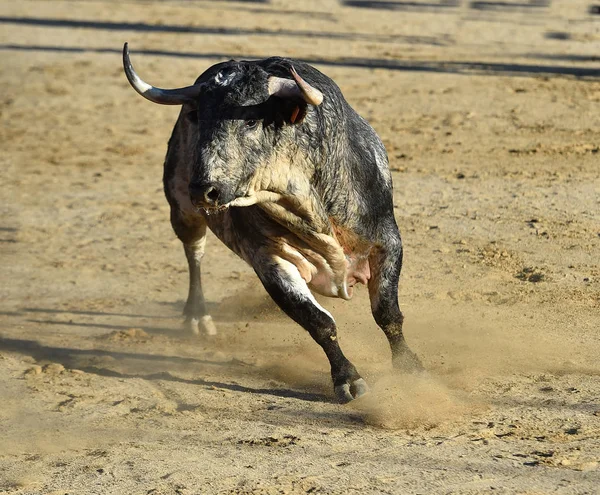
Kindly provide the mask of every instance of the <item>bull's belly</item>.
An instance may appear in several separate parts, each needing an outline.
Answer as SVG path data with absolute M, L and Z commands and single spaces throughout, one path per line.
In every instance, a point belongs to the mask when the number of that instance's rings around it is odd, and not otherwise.
M 293 264 L 302 278 L 313 291 L 325 296 L 347 299 L 352 298 L 353 288 L 357 283 L 367 284 L 371 274 L 368 258 L 370 249 L 351 250 L 339 243 L 338 239 L 333 236 L 320 236 L 319 244 L 323 244 L 324 237 L 328 240 L 332 249 L 327 249 L 327 253 L 321 251 L 305 239 L 301 239 L 267 216 L 256 205 L 242 208 L 232 208 L 221 213 L 205 216 L 210 230 L 230 249 L 252 266 L 264 259 L 265 255 L 271 258 L 281 258 Z

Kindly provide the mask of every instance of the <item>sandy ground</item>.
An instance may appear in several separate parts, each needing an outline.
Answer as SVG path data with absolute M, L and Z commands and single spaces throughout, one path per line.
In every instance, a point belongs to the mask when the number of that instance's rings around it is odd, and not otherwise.
M 82 1 L 1 0 L 0 5 L 0 142 L 1 254 L 0 321 L 0 493 L 38 494 L 359 493 L 435 494 L 516 493 L 600 494 L 600 152 L 600 16 L 588 14 L 588 1 L 521 2 L 521 7 L 489 2 L 392 2 L 384 5 L 334 2 Z M 399 299 L 406 314 L 406 337 L 428 368 L 428 376 L 397 376 L 390 371 L 388 345 L 370 315 L 366 290 L 359 287 L 352 302 L 323 300 L 337 319 L 342 347 L 371 384 L 372 394 L 343 407 L 334 402 L 325 357 L 307 334 L 272 305 L 250 268 L 210 237 L 204 264 L 205 292 L 220 332 L 211 342 L 188 336 L 181 330 L 181 313 L 187 288 L 187 270 L 182 250 L 169 225 L 167 205 L 161 190 L 162 161 L 177 109 L 149 104 L 133 92 L 121 71 L 120 49 L 129 40 L 136 69 L 148 80 L 163 87 L 186 85 L 213 63 L 232 57 L 294 56 L 310 61 L 338 82 L 351 104 L 374 125 L 386 144 L 394 172 L 396 213 L 407 249 Z

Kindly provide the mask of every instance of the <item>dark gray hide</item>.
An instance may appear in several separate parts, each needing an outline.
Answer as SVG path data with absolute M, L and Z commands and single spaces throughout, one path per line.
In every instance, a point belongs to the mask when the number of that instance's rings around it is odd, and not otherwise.
M 372 314 L 390 342 L 394 367 L 421 370 L 419 359 L 409 350 L 402 333 L 403 316 L 398 305 L 398 283 L 402 262 L 402 241 L 393 215 L 392 185 L 385 148 L 373 128 L 348 105 L 336 83 L 316 69 L 297 60 L 276 57 L 255 61 L 232 61 L 216 64 L 201 75 L 193 86 L 176 90 L 160 90 L 140 81 L 133 69 L 125 46 L 124 63 L 129 80 L 139 93 L 158 103 L 183 105 L 169 142 L 164 171 L 164 190 L 171 208 L 171 224 L 185 248 L 190 274 L 190 286 L 185 311 L 187 325 L 195 332 L 215 333 L 214 325 L 206 310 L 200 281 L 200 261 L 203 256 L 207 226 L 230 249 L 251 265 L 271 297 L 291 318 L 307 330 L 328 356 L 336 397 L 343 403 L 366 393 L 367 385 L 339 347 L 333 316 L 315 301 L 311 289 L 324 295 L 349 299 L 355 282 L 368 283 Z

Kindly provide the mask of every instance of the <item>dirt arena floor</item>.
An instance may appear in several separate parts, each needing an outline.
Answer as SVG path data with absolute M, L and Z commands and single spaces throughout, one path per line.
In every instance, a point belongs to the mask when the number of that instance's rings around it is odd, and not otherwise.
M 0 207 L 0 493 L 37 494 L 430 494 L 600 494 L 600 20 L 587 1 L 305 1 L 68 1 L 0 0 Z M 326 360 L 318 346 L 271 303 L 252 270 L 210 235 L 203 270 L 206 295 L 220 334 L 210 341 L 183 333 L 181 313 L 187 290 L 187 268 L 182 248 L 171 230 L 161 184 L 163 153 L 179 109 L 151 104 L 134 93 L 123 76 L 120 51 L 127 40 L 139 75 L 162 87 L 188 85 L 211 64 L 231 58 L 257 58 L 277 54 L 305 59 L 336 80 L 350 103 L 371 122 L 385 142 L 394 174 L 396 215 L 405 243 L 405 263 L 400 289 L 407 339 L 429 369 L 425 376 L 394 375 L 385 338 L 371 317 L 366 289 L 359 286 L 352 301 L 321 300 L 338 320 L 341 345 L 373 388 L 369 395 L 343 407 L 335 403 Z

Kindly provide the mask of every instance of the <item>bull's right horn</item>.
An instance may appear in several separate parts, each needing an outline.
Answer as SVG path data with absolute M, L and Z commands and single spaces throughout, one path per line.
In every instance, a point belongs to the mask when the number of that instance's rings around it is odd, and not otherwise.
M 312 86 L 299 76 L 295 69 L 291 66 L 290 70 L 293 80 L 272 76 L 268 79 L 268 89 L 269 95 L 273 95 L 285 98 L 288 97 L 299 97 L 303 99 L 308 103 L 312 105 L 317 106 L 321 104 L 323 100 L 323 94 L 317 89 Z
M 152 86 L 141 79 L 135 71 L 131 63 L 129 55 L 128 43 L 125 43 L 123 50 L 123 64 L 125 73 L 130 84 L 137 92 L 145 98 L 155 103 L 167 105 L 181 105 L 187 103 L 195 103 L 202 89 L 202 84 L 175 89 L 163 89 Z

